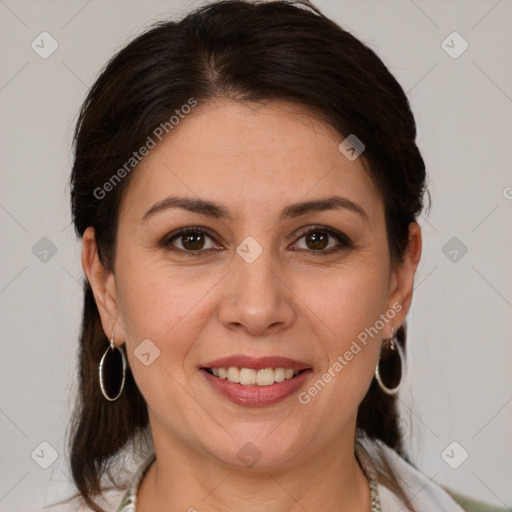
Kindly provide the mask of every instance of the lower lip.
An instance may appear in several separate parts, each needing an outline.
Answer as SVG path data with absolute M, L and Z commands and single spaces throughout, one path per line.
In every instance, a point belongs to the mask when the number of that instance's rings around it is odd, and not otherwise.
M 201 369 L 201 373 L 205 376 L 206 380 L 210 383 L 214 390 L 229 400 L 239 405 L 254 407 L 260 407 L 273 404 L 285 399 L 297 391 L 304 383 L 312 371 L 311 369 L 306 369 L 293 378 L 267 386 L 245 385 L 230 382 L 226 379 L 222 379 L 214 376 L 204 369 Z

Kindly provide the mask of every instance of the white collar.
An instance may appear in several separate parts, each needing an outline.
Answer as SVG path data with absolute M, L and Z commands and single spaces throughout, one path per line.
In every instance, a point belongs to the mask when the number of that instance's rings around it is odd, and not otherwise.
M 392 449 L 379 440 L 374 440 L 364 436 L 358 436 L 357 441 L 361 443 L 373 461 L 384 457 L 398 479 L 409 503 L 410 503 L 416 512 L 465 512 L 445 490 L 428 477 L 409 464 Z M 397 495 L 380 482 L 378 488 L 382 512 L 408 512 L 407 504 Z

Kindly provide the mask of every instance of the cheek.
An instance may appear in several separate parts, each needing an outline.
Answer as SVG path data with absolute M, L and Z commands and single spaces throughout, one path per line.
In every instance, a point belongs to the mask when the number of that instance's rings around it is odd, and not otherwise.
M 198 296 L 191 287 L 181 289 L 171 280 L 167 280 L 160 274 L 156 276 L 148 269 L 139 273 L 131 272 L 119 277 L 119 289 L 120 293 L 119 308 L 126 334 L 126 349 L 129 365 L 138 387 L 152 411 L 159 408 L 159 404 L 165 404 L 166 408 L 175 409 L 181 404 L 179 393 L 185 380 L 183 364 L 193 340 L 199 334 L 192 330 L 199 328 L 197 324 L 191 321 L 193 316 L 191 309 Z M 170 389 L 176 391 L 169 393 Z
M 376 264 L 331 271 L 323 277 L 316 275 L 314 279 L 303 279 L 299 295 L 306 298 L 304 312 L 316 327 L 318 339 L 322 340 L 324 355 L 321 365 L 320 381 L 315 390 L 311 390 L 312 395 L 319 394 L 324 387 L 330 390 L 322 398 L 338 408 L 343 403 L 350 407 L 357 406 L 364 396 L 373 376 L 382 337 L 381 331 L 383 324 L 382 316 L 385 312 L 387 292 L 387 275 L 380 265 Z
M 303 275 L 298 282 L 297 294 L 303 302 L 316 317 L 315 323 L 320 327 L 328 340 L 332 340 L 342 344 L 356 338 L 360 332 L 374 325 L 384 311 L 388 291 L 386 270 L 378 262 L 371 265 L 366 264 L 346 266 L 335 269 Z
M 187 314 L 204 293 L 208 286 L 208 280 L 195 279 L 190 273 L 164 265 L 136 252 L 130 256 L 127 249 L 125 257 L 120 259 L 116 276 L 119 308 L 124 324 L 127 328 L 127 339 L 133 343 L 141 336 L 162 340 Z
M 194 342 L 198 339 L 211 312 L 208 291 L 214 288 L 219 279 L 213 272 L 208 275 L 195 276 L 193 272 L 186 272 L 147 262 L 138 265 L 136 261 L 125 257 L 119 264 L 119 270 L 116 274 L 120 320 L 125 329 L 128 357 L 135 377 L 145 378 L 146 372 L 144 367 L 137 358 L 138 348 L 144 340 L 150 340 L 160 352 L 154 366 L 159 367 L 162 372 L 167 371 L 178 377 L 183 371 L 183 365 L 189 352 L 194 346 Z

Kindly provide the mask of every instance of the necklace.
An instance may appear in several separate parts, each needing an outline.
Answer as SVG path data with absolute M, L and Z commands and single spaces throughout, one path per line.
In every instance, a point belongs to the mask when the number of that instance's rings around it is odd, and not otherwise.
M 371 505 L 371 512 L 382 512 L 380 499 L 378 492 L 378 482 L 374 465 L 369 455 L 360 443 L 356 442 L 355 445 L 355 454 L 368 481 L 370 489 Z

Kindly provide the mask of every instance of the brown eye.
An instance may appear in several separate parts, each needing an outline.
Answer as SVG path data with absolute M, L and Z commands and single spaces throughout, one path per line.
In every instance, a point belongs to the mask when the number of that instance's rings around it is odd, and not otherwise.
M 185 253 L 206 253 L 210 249 L 218 248 L 214 242 L 213 237 L 201 229 L 184 228 L 173 234 L 165 240 L 163 241 L 162 245 L 174 251 Z
M 314 231 L 316 232 L 311 232 L 305 235 L 306 246 L 307 244 L 309 248 L 317 250 L 323 250 L 327 247 L 329 239 L 329 235 L 325 233 Z
M 199 250 L 203 248 L 204 244 L 204 234 L 195 233 L 193 234 L 181 235 L 181 239 L 182 245 L 185 249 L 190 250 Z
M 345 235 L 329 228 L 317 227 L 318 228 L 311 229 L 302 235 L 298 240 L 304 240 L 303 246 L 298 248 L 312 253 L 327 254 L 336 252 L 345 248 L 351 247 L 351 242 Z

